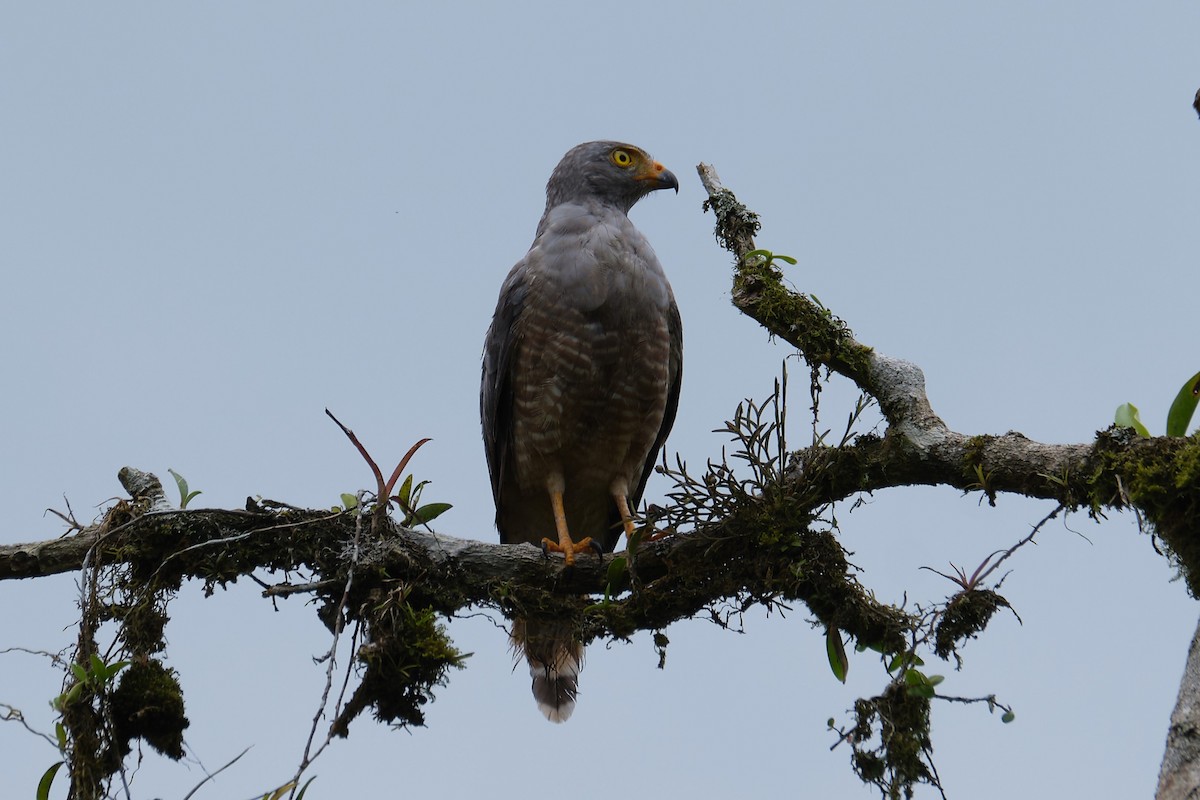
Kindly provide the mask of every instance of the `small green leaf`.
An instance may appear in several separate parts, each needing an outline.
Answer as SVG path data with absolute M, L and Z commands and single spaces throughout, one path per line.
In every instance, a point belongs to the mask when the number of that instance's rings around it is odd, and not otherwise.
M 1130 403 L 1125 403 L 1118 407 L 1115 414 L 1114 423 L 1121 427 L 1129 427 L 1134 429 L 1140 437 L 1150 437 L 1150 433 L 1146 427 L 1142 422 L 1137 407 Z
M 39 782 L 36 793 L 36 800 L 48 800 L 51 786 L 58 770 L 62 767 L 64 762 L 61 761 L 54 764 L 44 773 Z
M 846 682 L 849 666 L 848 659 L 840 632 L 836 627 L 828 627 L 826 633 L 827 658 L 832 671 L 836 678 L 842 683 Z
M 194 491 L 190 491 L 186 479 L 172 469 L 168 468 L 168 471 L 176 481 L 180 496 L 180 509 L 186 509 L 190 501 L 203 492 L 198 490 Z
M 396 496 L 402 508 L 406 509 L 410 507 L 411 493 L 412 489 L 413 477 L 410 473 L 404 480 Z
M 627 561 L 625 557 L 621 556 L 616 556 L 610 563 L 607 570 L 607 582 L 610 587 L 614 587 L 619 584 L 625 575 L 627 567 Z
M 453 507 L 450 503 L 436 502 L 424 505 L 415 511 L 413 515 L 413 523 L 428 523 Z
M 341 493 L 340 498 L 342 502 L 342 507 L 348 511 L 355 509 L 358 505 L 358 498 L 356 494 L 350 493 Z
M 106 670 L 106 666 L 103 660 L 96 653 L 90 654 L 89 664 L 91 677 L 98 680 L 103 681 L 104 675 Z
M 794 265 L 798 263 L 795 258 L 781 254 L 776 254 L 769 250 L 763 249 L 756 249 L 745 254 L 743 261 L 748 264 L 771 266 L 776 260 L 785 262 L 790 265 Z
M 65 752 L 67 745 L 67 732 L 65 726 L 62 722 L 55 722 L 55 731 L 57 743 L 60 750 Z
M 932 699 L 936 694 L 936 693 L 933 687 L 926 684 L 920 684 L 907 687 L 907 692 L 911 695 L 928 699 Z
M 307 780 L 303 785 L 297 795 L 295 800 L 303 800 L 305 794 L 309 786 L 316 777 L 315 775 Z
M 280 800 L 295 786 L 295 782 L 292 781 L 263 796 L 262 800 Z
M 631 553 L 636 551 L 639 547 L 646 534 L 645 529 L 643 528 L 637 528 L 633 535 L 628 537 L 626 551 Z
M 617 556 L 610 563 L 607 570 L 607 582 L 604 591 L 604 598 L 603 603 L 607 604 L 611 602 L 612 595 L 616 593 L 620 583 L 626 572 L 627 564 L 627 559 L 623 556 Z
M 1191 421 L 1200 398 L 1200 372 L 1193 376 L 1181 387 L 1170 408 L 1167 419 L 1166 436 L 1187 436 L 1187 428 Z
M 65 708 L 71 705 L 78 700 L 81 695 L 86 684 L 82 682 L 78 682 L 72 686 L 70 690 L 64 695 L 60 695 L 62 702 L 61 707 Z
M 168 471 L 174 479 L 176 483 L 181 497 L 188 495 L 188 484 L 185 478 L 181 475 L 177 473 L 172 469 L 168 467 Z
M 943 682 L 945 678 L 941 675 L 933 675 L 928 677 L 928 682 L 930 686 L 936 686 Z
M 123 660 L 105 666 L 101 672 L 101 677 L 104 682 L 108 682 L 123 669 L 128 666 L 131 662 L 127 660 Z
M 1011 711 L 1007 711 L 1007 712 L 1003 714 L 1001 718 L 1003 723 L 1007 724 L 1012 722 L 1015 718 L 1015 714 Z
M 904 678 L 907 692 L 911 695 L 929 699 L 935 696 L 934 686 L 942 681 L 942 676 L 927 677 L 917 669 L 907 669 Z
M 77 663 L 73 663 L 69 666 L 78 683 L 85 683 L 89 677 L 85 667 Z

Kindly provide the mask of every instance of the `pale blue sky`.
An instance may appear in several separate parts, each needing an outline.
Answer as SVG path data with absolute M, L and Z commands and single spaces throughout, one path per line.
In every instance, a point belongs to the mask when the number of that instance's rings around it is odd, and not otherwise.
M 444 533 L 495 540 L 477 413 L 479 351 L 502 277 L 531 241 L 550 169 L 578 141 L 616 137 L 643 146 L 680 176 L 680 195 L 654 194 L 633 211 L 671 277 L 685 322 L 685 386 L 670 449 L 699 464 L 724 444 L 714 433 L 744 396 L 766 394 L 787 352 L 729 306 L 728 257 L 714 244 L 694 164 L 707 160 L 765 223 L 759 244 L 801 259 L 788 275 L 848 321 L 862 341 L 923 366 L 933 404 L 953 428 L 971 434 L 1016 430 L 1046 442 L 1086 441 L 1129 399 L 1158 431 L 1175 388 L 1193 372 L 1200 126 L 1189 106 L 1200 79 L 1200 5 L 1101 2 L 875 3 L 457 4 L 267 2 L 139 5 L 8 4 L 0 12 L 0 250 L 4 265 L 0 491 L 6 543 L 54 537 L 62 528 L 42 510 L 67 498 L 85 521 L 118 492 L 118 467 L 181 471 L 202 494 L 196 504 L 236 508 L 252 494 L 321 507 L 371 481 L 358 457 L 321 412 L 329 406 L 386 462 L 426 435 L 435 438 L 412 462 L 432 498 L 456 504 L 438 526 Z M 828 673 L 822 635 L 798 607 L 786 618 L 750 614 L 742 637 L 699 621 L 675 625 L 664 672 L 648 639 L 589 651 L 577 713 L 566 726 L 547 725 L 533 705 L 523 667 L 512 673 L 504 632 L 481 617 L 452 623 L 456 644 L 475 654 L 428 709 L 428 729 L 398 734 L 364 718 L 316 764 L 311 798 L 381 795 L 517 798 L 559 790 L 574 797 L 868 797 L 823 725 L 884 681 L 872 659 L 856 655 L 845 688 Z M 1015 558 L 1004 591 L 1025 623 L 1002 613 L 942 685 L 952 695 L 996 694 L 1018 712 L 1007 727 L 978 707 L 935 705 L 936 763 L 953 798 L 1149 796 L 1197 608 L 1128 515 L 1097 524 L 1073 515 Z M 189 751 L 212 770 L 252 744 L 249 754 L 196 797 L 246 798 L 291 775 L 321 689 L 326 632 L 298 599 L 273 612 L 248 582 L 206 601 L 189 585 L 172 607 L 169 654 L 187 689 Z M 919 566 L 971 565 L 1022 536 L 1050 507 L 1003 497 L 997 510 L 945 489 L 882 492 L 838 519 L 864 582 L 886 600 L 936 600 L 952 587 Z M 59 650 L 72 640 L 74 578 L 0 584 L 0 644 Z M 30 655 L 0 655 L 0 701 L 18 705 L 45 731 L 59 679 Z M 0 770 L 10 794 L 28 797 L 56 751 L 12 724 L 0 726 Z M 134 797 L 181 798 L 204 774 L 147 756 L 135 780 Z M 837 383 L 824 397 L 827 424 L 840 426 L 853 396 Z M 796 392 L 794 442 L 806 432 L 802 392 Z

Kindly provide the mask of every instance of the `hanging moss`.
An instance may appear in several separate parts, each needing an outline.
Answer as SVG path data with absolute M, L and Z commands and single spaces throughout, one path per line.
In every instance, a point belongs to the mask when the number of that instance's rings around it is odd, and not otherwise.
M 132 739 L 140 738 L 161 754 L 176 761 L 183 758 L 183 732 L 190 724 L 184 712 L 183 694 L 175 670 L 164 667 L 159 661 L 148 659 L 132 663 L 122 673 L 117 687 L 110 700 L 115 742 L 124 754 L 130 752 Z
M 915 785 L 919 783 L 938 784 L 926 760 L 932 748 L 930 737 L 930 701 L 908 691 L 901 681 L 890 683 L 883 694 L 869 699 L 859 699 L 855 705 L 855 725 L 846 735 L 854 751 L 851 764 L 862 781 L 879 787 L 886 798 L 913 797 Z
M 941 658 L 948 659 L 952 654 L 962 665 L 956 650 L 959 643 L 969 638 L 973 638 L 983 631 L 997 609 L 1010 607 L 1008 600 L 991 590 L 974 589 L 956 594 L 948 603 L 935 630 L 935 640 L 934 653 Z
M 340 736 L 347 736 L 349 722 L 369 705 L 374 707 L 376 717 L 381 721 L 402 726 L 423 726 L 425 720 L 422 707 L 433 700 L 433 687 L 445 685 L 449 669 L 462 667 L 467 655 L 454 647 L 433 609 L 416 607 L 408 602 L 407 592 L 402 587 L 375 601 L 368 617 L 366 641 L 359 649 L 358 659 L 365 667 L 361 684 L 333 726 L 333 731 Z
M 1200 598 L 1200 536 L 1195 523 L 1200 514 L 1200 436 L 1137 439 L 1129 429 L 1115 427 L 1098 434 L 1094 467 L 1090 488 L 1094 508 L 1133 505 L 1166 544 L 1174 561 L 1184 575 L 1191 595 Z

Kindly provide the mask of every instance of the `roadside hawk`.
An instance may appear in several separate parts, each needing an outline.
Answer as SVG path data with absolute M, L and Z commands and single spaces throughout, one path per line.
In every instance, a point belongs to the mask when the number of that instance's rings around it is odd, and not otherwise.
M 531 543 L 562 554 L 568 569 L 581 551 L 613 551 L 622 533 L 633 534 L 632 510 L 637 507 L 658 453 L 675 419 L 681 378 L 682 324 L 670 285 L 650 244 L 626 216 L 635 203 L 653 190 L 679 187 L 676 177 L 637 146 L 599 140 L 579 145 L 567 152 L 548 180 L 546 206 L 530 249 L 505 278 L 485 342 L 481 392 L 482 427 L 501 543 Z M 583 649 L 569 624 L 516 619 L 512 635 L 513 648 L 527 657 L 538 707 L 550 721 L 563 722 L 573 713 Z

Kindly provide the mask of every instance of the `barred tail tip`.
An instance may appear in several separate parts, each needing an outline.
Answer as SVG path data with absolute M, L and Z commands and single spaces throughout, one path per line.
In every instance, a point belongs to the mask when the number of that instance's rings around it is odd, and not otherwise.
M 514 622 L 511 640 L 514 653 L 519 658 L 523 655 L 528 664 L 532 682 L 532 692 L 542 714 L 551 722 L 561 723 L 569 719 L 574 709 L 578 690 L 578 677 L 582 667 L 583 647 L 574 639 L 573 630 L 568 626 L 554 623 L 532 622 L 517 618 Z
M 556 670 L 535 662 L 531 659 L 529 664 L 532 681 L 532 693 L 540 710 L 547 720 L 556 723 L 566 722 L 574 712 L 578 686 L 579 662 L 573 661 L 560 670 Z

